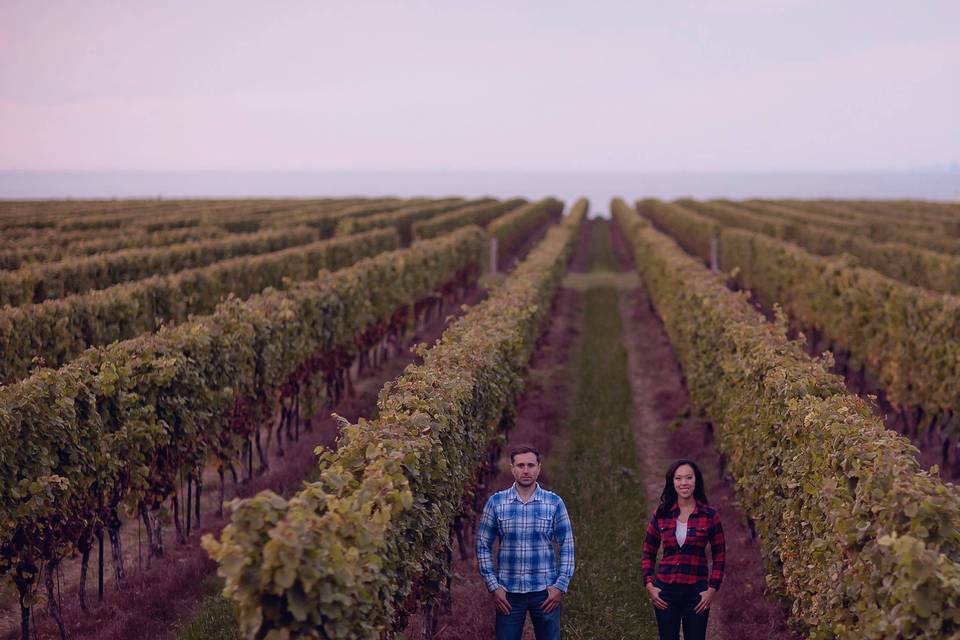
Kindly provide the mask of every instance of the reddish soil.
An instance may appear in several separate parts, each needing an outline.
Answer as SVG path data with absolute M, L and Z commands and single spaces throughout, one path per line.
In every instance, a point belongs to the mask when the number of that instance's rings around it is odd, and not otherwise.
M 514 481 L 509 469 L 509 447 L 518 444 L 531 444 L 539 449 L 543 457 L 543 469 L 539 480 L 546 489 L 551 485 L 551 461 L 563 461 L 565 441 L 561 431 L 570 407 L 563 399 L 572 397 L 571 380 L 565 365 L 576 349 L 583 322 L 580 295 L 572 289 L 562 287 L 555 299 L 548 324 L 531 359 L 527 386 L 518 403 L 516 424 L 508 433 L 508 446 L 503 449 L 496 475 L 488 479 L 478 490 L 483 497 L 511 485 Z M 474 552 L 476 522 L 475 518 L 466 525 L 465 545 L 467 553 L 465 558 L 455 551 L 449 610 L 441 614 L 437 622 L 436 640 L 472 640 L 494 637 L 495 611 L 493 601 L 479 575 Z M 585 224 L 569 268 L 576 272 L 586 271 L 590 243 L 589 226 Z M 423 619 L 421 615 L 414 614 L 403 631 L 408 638 L 421 638 Z M 534 636 L 528 619 L 523 640 L 532 640 Z
M 624 321 L 625 339 L 636 411 L 634 422 L 638 452 L 650 504 L 657 504 L 664 485 L 664 474 L 671 461 L 682 457 L 695 460 L 701 468 L 711 505 L 718 509 L 722 516 L 726 542 L 726 565 L 724 582 L 712 606 L 708 636 L 716 640 L 793 640 L 802 637 L 787 628 L 785 608 L 767 593 L 759 540 L 752 538 L 746 519 L 737 502 L 732 478 L 723 474 L 718 456 L 703 422 L 683 417 L 689 406 L 689 399 L 678 363 L 659 317 L 655 314 L 642 285 L 635 290 L 621 295 L 621 311 Z M 632 259 L 623 238 L 613 224 L 613 246 L 622 269 L 633 269 Z M 679 428 L 670 427 L 679 422 Z

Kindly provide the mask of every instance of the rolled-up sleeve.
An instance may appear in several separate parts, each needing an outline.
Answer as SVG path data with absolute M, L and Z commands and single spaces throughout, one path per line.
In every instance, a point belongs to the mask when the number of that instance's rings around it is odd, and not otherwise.
M 558 577 L 553 586 L 563 592 L 567 592 L 575 569 L 575 558 L 574 539 L 571 522 L 564 502 L 560 498 L 554 517 L 554 535 L 559 547 L 559 564 Z

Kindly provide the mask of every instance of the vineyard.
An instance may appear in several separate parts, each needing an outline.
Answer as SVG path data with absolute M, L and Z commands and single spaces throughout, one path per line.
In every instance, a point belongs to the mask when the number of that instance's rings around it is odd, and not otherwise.
M 711 614 L 710 633 L 723 639 L 960 638 L 960 410 L 960 205 L 919 201 L 759 200 L 612 200 L 609 221 L 588 218 L 587 200 L 342 198 L 314 199 L 0 202 L 0 638 L 34 638 L 485 638 L 493 635 L 494 608 L 472 554 L 479 515 L 489 494 L 509 486 L 509 446 L 530 443 L 545 453 L 542 483 L 567 501 L 577 543 L 577 570 L 563 602 L 564 638 L 657 638 L 657 628 L 639 571 L 642 534 L 672 459 L 694 457 L 704 469 L 710 501 L 722 515 L 731 561 Z

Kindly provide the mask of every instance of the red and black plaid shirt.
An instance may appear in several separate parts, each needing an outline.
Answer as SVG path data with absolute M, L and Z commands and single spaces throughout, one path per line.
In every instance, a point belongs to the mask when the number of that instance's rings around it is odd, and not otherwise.
M 683 547 L 679 546 L 676 539 L 676 526 L 680 511 L 676 502 L 662 514 L 655 512 L 647 526 L 642 555 L 642 568 L 645 585 L 654 581 L 654 567 L 659 547 L 663 544 L 663 554 L 656 573 L 656 579 L 663 584 L 684 585 L 707 585 L 718 589 L 723 579 L 725 556 L 725 539 L 718 512 L 708 505 L 697 501 L 696 506 L 687 523 L 687 536 Z M 708 577 L 708 565 L 706 557 L 706 546 L 709 542 L 711 548 L 712 566 Z

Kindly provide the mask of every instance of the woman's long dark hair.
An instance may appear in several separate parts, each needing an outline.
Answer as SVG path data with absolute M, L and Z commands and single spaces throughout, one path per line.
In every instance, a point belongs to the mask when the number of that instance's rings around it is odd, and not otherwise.
M 688 465 L 693 469 L 695 477 L 695 486 L 693 495 L 694 499 L 705 504 L 708 504 L 702 473 L 696 463 L 688 459 L 679 459 L 670 465 L 666 473 L 664 489 L 661 495 L 657 513 L 662 515 L 677 501 L 678 497 L 673 481 L 674 476 L 678 468 L 684 465 Z

